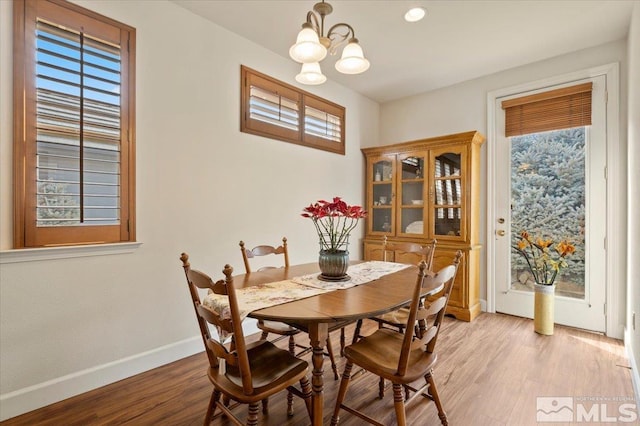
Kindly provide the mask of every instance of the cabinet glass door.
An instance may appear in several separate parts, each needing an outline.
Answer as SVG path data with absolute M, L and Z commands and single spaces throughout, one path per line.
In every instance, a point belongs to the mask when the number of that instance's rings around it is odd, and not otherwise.
M 375 158 L 371 163 L 370 175 L 372 179 L 370 183 L 369 204 L 369 220 L 370 232 L 386 234 L 392 234 L 394 231 L 394 209 L 393 205 L 394 197 L 394 178 L 394 157 Z
M 415 155 L 399 157 L 397 165 L 400 168 L 399 177 L 398 195 L 399 201 L 400 214 L 397 234 L 419 235 L 422 236 L 426 230 L 424 227 L 425 215 L 425 185 L 424 175 L 426 154 L 415 154 Z
M 463 151 L 448 150 L 435 150 L 433 156 L 432 171 L 434 180 L 432 193 L 433 199 L 433 233 L 436 238 L 446 237 L 456 239 L 465 238 L 464 219 L 463 191 L 464 187 L 462 177 Z

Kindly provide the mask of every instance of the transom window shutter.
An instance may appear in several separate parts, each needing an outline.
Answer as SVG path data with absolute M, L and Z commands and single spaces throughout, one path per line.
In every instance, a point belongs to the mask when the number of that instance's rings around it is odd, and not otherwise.
M 340 142 L 341 138 L 341 121 L 340 117 L 328 113 L 306 105 L 305 110 L 305 133 L 311 135 L 329 140 L 335 142 Z
M 305 142 L 317 147 L 330 151 L 344 154 L 345 126 L 345 112 L 344 108 L 319 98 L 307 94 L 304 98 L 305 109 L 304 122 L 304 133 L 303 137 Z
M 297 103 L 280 95 L 276 92 L 269 92 L 259 87 L 250 86 L 250 118 L 293 130 L 298 131 L 299 116 Z
M 39 19 L 36 26 L 36 226 L 43 227 L 87 224 L 94 225 L 113 225 L 120 223 L 120 150 L 121 120 L 120 116 L 121 68 L 120 47 Z
M 250 74 L 243 76 L 244 82 L 243 89 L 247 96 L 243 120 L 242 127 L 252 133 L 261 134 L 272 138 L 295 139 L 300 137 L 300 103 L 301 96 L 294 91 L 279 85 L 259 75 Z
M 590 82 L 569 87 L 557 89 L 545 92 L 502 101 L 502 107 L 505 111 L 505 133 L 507 137 L 567 128 L 591 125 L 591 109 L 592 83 Z
M 345 108 L 248 68 L 241 65 L 241 131 L 257 135 L 342 154 L 345 152 Z

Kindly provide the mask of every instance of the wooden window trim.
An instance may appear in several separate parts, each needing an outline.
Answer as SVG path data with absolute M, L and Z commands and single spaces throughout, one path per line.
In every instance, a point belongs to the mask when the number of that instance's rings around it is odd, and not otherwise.
M 99 14 L 63 0 L 15 0 L 13 5 L 14 45 L 13 73 L 14 96 L 13 106 L 14 116 L 14 156 L 13 167 L 14 189 L 14 248 L 23 248 L 134 242 L 135 238 L 135 51 L 136 30 L 131 27 Z M 29 146 L 35 142 L 35 77 L 35 63 L 28 58 L 35 49 L 35 21 L 39 8 L 44 8 L 62 24 L 75 28 L 92 24 L 85 32 L 101 37 L 106 41 L 126 41 L 121 45 L 129 51 L 121 56 L 121 68 L 123 77 L 121 84 L 120 212 L 118 225 L 94 225 L 51 227 L 37 227 L 35 220 L 35 149 Z M 78 21 L 70 20 L 71 15 L 78 17 Z
M 345 108 L 339 105 L 290 85 L 242 65 L 241 70 L 241 132 L 247 133 L 318 149 L 345 155 Z M 296 131 L 256 120 L 250 119 L 249 112 L 250 88 L 252 84 L 265 89 L 270 90 L 298 103 L 298 130 Z M 340 140 L 335 142 L 304 132 L 305 106 L 309 106 L 338 117 L 340 121 Z

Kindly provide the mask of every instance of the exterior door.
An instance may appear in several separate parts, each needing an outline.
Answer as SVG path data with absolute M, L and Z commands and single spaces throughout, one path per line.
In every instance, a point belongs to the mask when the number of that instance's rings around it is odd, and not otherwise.
M 592 125 L 512 137 L 505 137 L 504 113 L 497 105 L 506 98 L 498 99 L 496 105 L 496 218 L 493 231 L 495 240 L 495 291 L 496 311 L 529 318 L 533 318 L 533 281 L 523 257 L 514 250 L 520 232 L 530 227 L 537 230 L 541 237 L 554 239 L 554 244 L 565 238 L 576 244 L 576 252 L 567 259 L 567 266 L 561 270 L 556 281 L 555 323 L 601 332 L 605 331 L 606 258 L 605 245 L 607 192 L 606 187 L 606 77 L 600 76 L 591 79 L 569 82 L 565 86 L 591 81 L 593 85 L 592 94 Z

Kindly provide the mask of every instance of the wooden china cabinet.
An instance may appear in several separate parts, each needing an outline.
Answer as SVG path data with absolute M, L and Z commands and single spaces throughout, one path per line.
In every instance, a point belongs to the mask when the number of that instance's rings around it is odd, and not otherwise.
M 462 250 L 463 256 L 451 295 L 447 311 L 458 319 L 470 321 L 480 313 L 479 289 L 480 251 L 479 236 L 480 214 L 480 148 L 485 139 L 479 132 L 473 131 L 385 146 L 361 149 L 366 158 L 366 208 L 368 213 L 364 243 L 364 260 L 382 260 L 382 242 L 385 235 L 389 241 L 425 243 L 435 238 L 437 242 L 433 266 L 436 271 L 451 262 L 457 250 Z M 388 253 L 386 258 L 419 263 L 419 256 L 406 253 Z

